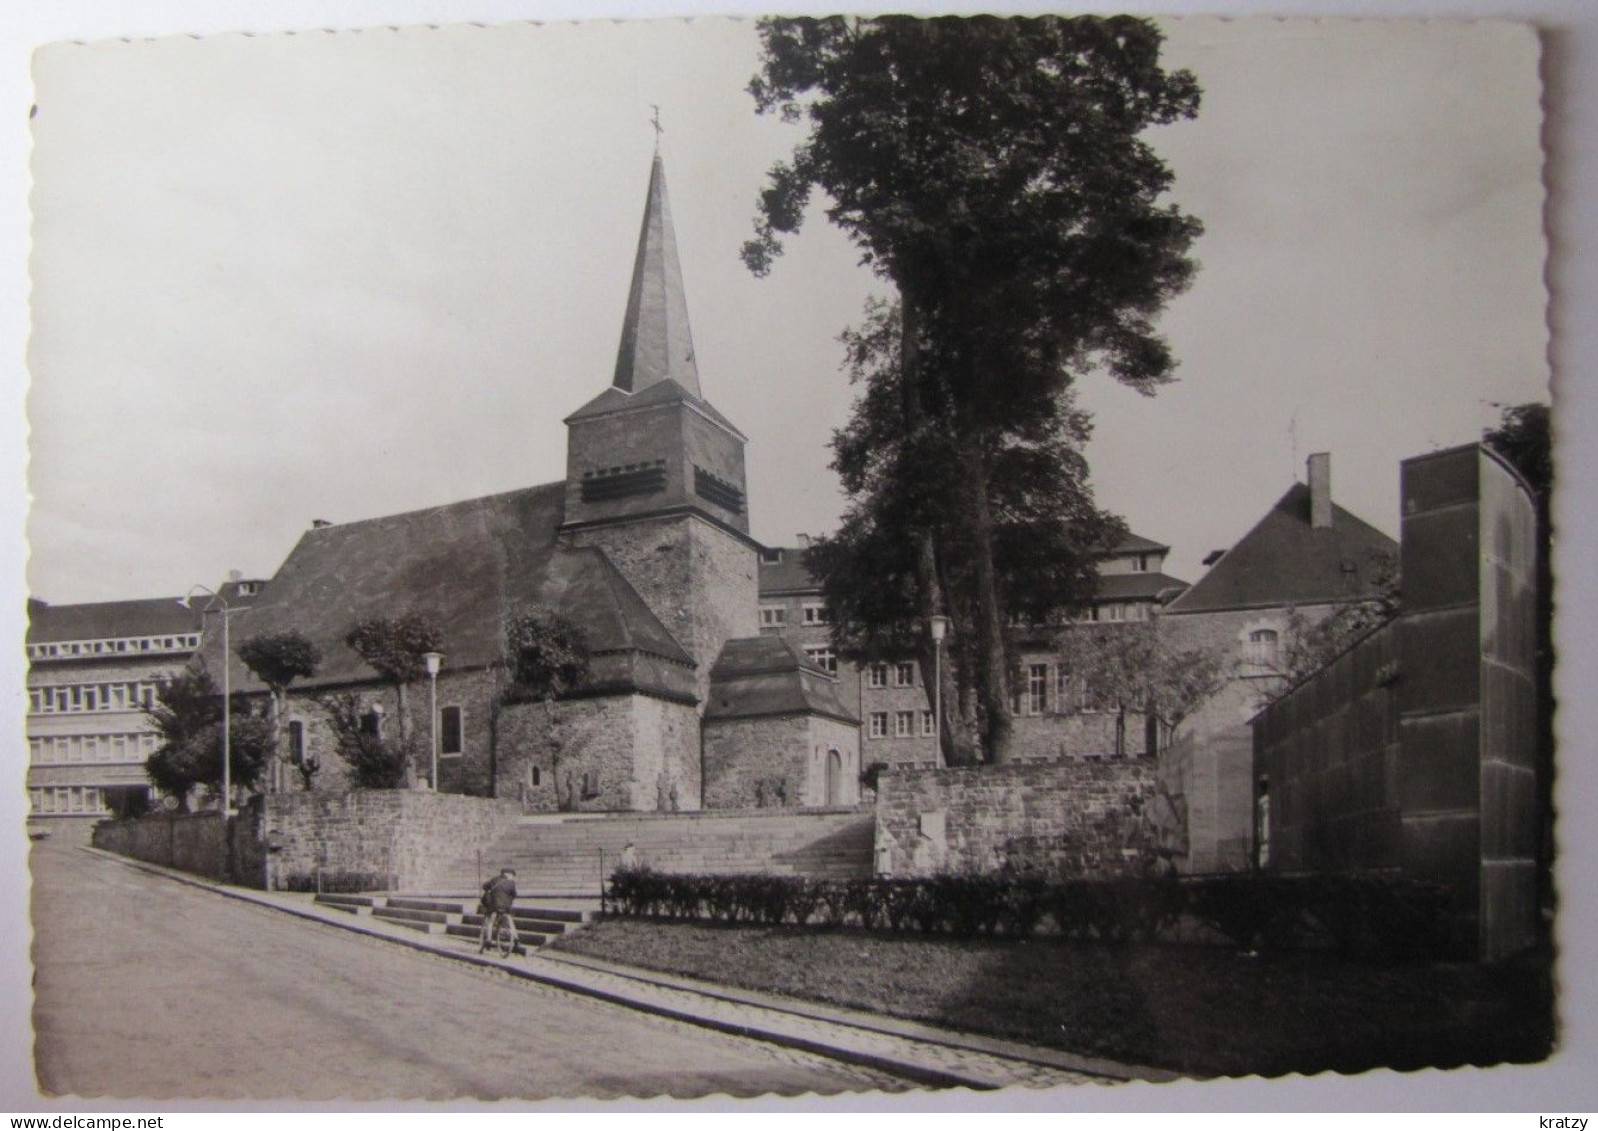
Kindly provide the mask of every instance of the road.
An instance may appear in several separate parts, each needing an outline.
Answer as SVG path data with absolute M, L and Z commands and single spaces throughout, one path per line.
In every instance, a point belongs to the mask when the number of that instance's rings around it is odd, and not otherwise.
M 35 1065 L 44 1094 L 98 1097 L 336 1100 L 678 1096 L 825 1093 L 904 1087 L 901 1081 L 869 1070 L 648 1015 L 295 918 L 150 874 L 66 844 L 39 843 L 32 852 Z

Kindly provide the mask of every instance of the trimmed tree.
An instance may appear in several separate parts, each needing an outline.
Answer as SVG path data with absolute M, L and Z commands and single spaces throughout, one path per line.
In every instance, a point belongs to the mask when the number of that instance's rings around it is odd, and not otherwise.
M 146 776 L 152 785 L 177 800 L 180 809 L 187 812 L 193 787 L 204 784 L 220 794 L 222 779 L 222 698 L 212 678 L 202 667 L 180 673 L 157 686 L 153 703 L 144 712 L 162 741 L 145 763 Z M 271 750 L 271 731 L 266 721 L 252 714 L 243 695 L 234 695 L 231 703 L 229 733 L 229 775 L 234 785 L 248 789 L 257 785 Z
M 322 660 L 320 649 L 304 634 L 295 629 L 277 633 L 258 633 L 244 640 L 235 650 L 242 662 L 269 689 L 271 710 L 269 716 L 272 749 L 275 755 L 267 782 L 274 791 L 281 788 L 279 765 L 290 761 L 300 773 L 306 789 L 319 766 L 314 759 L 300 759 L 295 752 L 284 752 L 284 721 L 288 708 L 288 689 L 295 680 L 314 676 Z
M 579 625 L 554 609 L 541 605 L 535 605 L 507 618 L 504 624 L 504 657 L 511 681 L 506 697 L 509 702 L 541 702 L 559 698 L 580 684 L 589 671 L 589 652 L 585 635 Z
M 365 619 L 351 626 L 345 637 L 346 644 L 396 692 L 400 732 L 399 744 L 406 752 L 402 785 L 408 788 L 414 787 L 417 777 L 414 760 L 408 690 L 425 672 L 424 655 L 429 652 L 442 651 L 443 634 L 435 624 L 420 614 L 412 612 L 394 618 L 378 617 Z
M 1186 287 L 1196 267 L 1186 255 L 1201 225 L 1161 199 L 1173 176 L 1143 138 L 1149 127 L 1194 116 L 1200 93 L 1192 74 L 1160 68 L 1161 33 L 1151 22 L 1133 18 L 835 18 L 761 20 L 762 67 L 749 86 L 759 111 L 810 126 L 790 161 L 776 165 L 759 200 L 755 239 L 745 245 L 745 262 L 758 274 L 768 271 L 785 235 L 800 230 L 810 193 L 819 188 L 831 198 L 826 214 L 859 245 L 864 260 L 899 291 L 901 391 L 896 407 L 906 446 L 946 444 L 951 475 L 938 506 L 951 511 L 959 543 L 921 525 L 895 531 L 913 549 L 918 620 L 940 611 L 954 617 L 966 646 L 981 745 L 990 761 L 1006 760 L 1011 730 L 1005 628 L 1011 608 L 1000 571 L 995 459 L 1008 437 L 1058 409 L 1058 398 L 1076 377 L 1097 370 L 1147 394 L 1171 378 L 1176 363 L 1152 323 L 1165 301 Z M 970 580 L 968 608 L 950 602 L 944 580 L 957 566 Z

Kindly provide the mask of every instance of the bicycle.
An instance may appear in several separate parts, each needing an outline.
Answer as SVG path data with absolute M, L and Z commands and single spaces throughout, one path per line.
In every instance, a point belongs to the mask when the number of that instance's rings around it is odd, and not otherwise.
M 509 911 L 488 911 L 483 922 L 480 950 L 496 949 L 501 957 L 507 957 L 520 949 L 518 934 L 513 917 Z

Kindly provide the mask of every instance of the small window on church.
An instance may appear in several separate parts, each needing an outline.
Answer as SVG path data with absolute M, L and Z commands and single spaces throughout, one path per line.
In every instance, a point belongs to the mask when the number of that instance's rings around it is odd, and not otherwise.
M 463 753 L 463 712 L 460 706 L 451 705 L 440 708 L 439 729 L 440 756 L 457 756 Z

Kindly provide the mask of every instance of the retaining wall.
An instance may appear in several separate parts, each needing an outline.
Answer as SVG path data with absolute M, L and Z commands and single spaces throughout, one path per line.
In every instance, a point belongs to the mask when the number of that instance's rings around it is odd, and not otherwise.
M 93 846 L 135 859 L 242 886 L 260 888 L 265 886 L 265 854 L 260 835 L 260 815 L 257 809 L 244 809 L 235 817 L 226 819 L 218 812 L 155 814 L 128 820 L 104 820 L 95 826 L 90 839 Z
M 1157 790 L 1155 765 L 1151 760 L 1085 760 L 953 768 L 920 768 L 884 771 L 879 779 L 875 837 L 876 870 L 894 875 L 926 875 L 944 871 L 992 871 L 1004 867 L 1062 875 L 1106 875 L 1144 868 L 1158 856 L 1160 837 L 1155 801 Z

